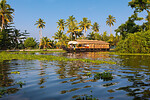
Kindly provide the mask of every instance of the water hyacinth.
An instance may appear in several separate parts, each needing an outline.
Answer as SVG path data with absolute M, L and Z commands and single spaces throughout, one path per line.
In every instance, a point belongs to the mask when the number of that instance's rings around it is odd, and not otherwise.
M 2 52 L 0 53 L 1 59 L 0 57 L 0 62 L 3 62 L 5 60 L 11 60 L 15 59 L 20 60 L 41 60 L 56 61 L 67 61 L 65 62 L 70 61 L 79 61 L 89 63 L 102 64 L 106 63 L 107 64 L 115 64 L 117 63 L 112 61 L 108 61 L 96 60 L 86 59 L 82 58 L 84 59 L 70 58 L 58 56 L 48 55 L 39 55 L 25 54 L 13 54 L 9 52 Z
M 94 75 L 94 79 L 103 79 L 105 81 L 112 80 L 113 78 L 112 73 L 108 72 L 105 72 L 101 73 L 97 73 Z

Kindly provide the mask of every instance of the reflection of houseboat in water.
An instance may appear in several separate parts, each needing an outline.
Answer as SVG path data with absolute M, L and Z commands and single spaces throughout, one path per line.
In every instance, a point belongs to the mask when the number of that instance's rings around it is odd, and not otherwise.
M 105 42 L 105 41 L 91 40 L 78 40 L 74 41 L 69 41 L 68 44 L 69 45 L 68 48 L 62 48 L 65 50 L 69 52 L 86 52 L 101 51 L 109 51 L 110 48 L 109 43 Z

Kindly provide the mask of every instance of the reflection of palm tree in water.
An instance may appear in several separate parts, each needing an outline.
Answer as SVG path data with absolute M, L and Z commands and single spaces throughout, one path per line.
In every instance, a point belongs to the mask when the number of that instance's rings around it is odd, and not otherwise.
M 8 87 L 12 85 L 10 84 L 14 82 L 13 78 L 12 80 L 10 76 L 9 78 L 8 70 L 9 72 L 11 70 L 9 64 L 2 63 L 1 65 L 0 63 L 1 68 L 0 66 L 0 87 Z
M 43 67 L 43 63 L 44 62 L 40 61 L 40 67 L 41 67 L 39 76 L 41 76 L 40 81 L 38 84 L 40 85 L 46 82 L 45 78 L 41 77 L 44 76 L 46 74 L 45 71 L 45 67 Z

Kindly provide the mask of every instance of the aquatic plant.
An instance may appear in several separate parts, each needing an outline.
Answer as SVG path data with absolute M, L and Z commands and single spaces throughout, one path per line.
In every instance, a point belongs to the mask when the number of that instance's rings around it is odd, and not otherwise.
M 18 71 L 13 71 L 15 72 L 11 72 L 11 74 L 20 74 L 20 72 Z
M 105 72 L 101 73 L 97 73 L 94 75 L 94 79 L 103 79 L 105 81 L 112 80 L 113 78 L 112 73 L 108 72 Z
M 94 95 L 83 95 L 85 96 L 80 96 L 77 98 L 75 99 L 78 100 L 100 100 L 98 99 L 95 97 L 92 96 Z M 94 91 L 91 90 L 90 92 L 92 93 Z
M 2 96 L 3 95 L 7 92 L 7 90 L 3 88 L 4 89 L 0 89 L 0 99 Z
M 1 59 L 0 57 L 0 62 L 3 62 L 5 60 L 11 60 L 15 59 L 20 60 L 41 60 L 56 61 L 61 61 L 65 62 L 70 61 L 79 61 L 89 63 L 102 64 L 106 63 L 107 64 L 116 64 L 116 62 L 110 61 L 97 60 L 85 59 L 70 58 L 58 56 L 48 55 L 39 55 L 25 54 L 13 54 L 9 52 L 2 52 L 0 53 Z
M 91 76 L 91 72 L 89 72 L 85 75 L 90 76 Z
M 21 86 L 20 87 L 21 89 L 24 84 L 25 86 L 25 83 L 20 81 L 15 83 Z
M 97 98 L 93 97 L 92 96 L 92 95 L 89 96 L 79 97 L 75 100 L 99 100 Z
M 26 50 L 26 51 L 13 51 L 11 53 L 19 53 L 19 54 L 22 54 L 22 53 L 53 53 L 53 52 L 67 52 L 61 49 L 47 49 L 47 50 L 45 50 L 43 49 L 43 50 L 30 50 L 28 51 Z M 10 52 L 9 52 L 10 53 Z
M 114 52 L 99 52 L 99 54 L 104 54 L 117 55 L 123 55 L 121 56 L 126 55 L 138 55 L 136 56 L 142 55 L 140 56 L 146 55 L 150 56 L 150 53 L 126 53 Z

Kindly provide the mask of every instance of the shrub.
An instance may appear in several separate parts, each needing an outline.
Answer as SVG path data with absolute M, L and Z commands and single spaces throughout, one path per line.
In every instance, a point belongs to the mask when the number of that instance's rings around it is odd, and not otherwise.
M 34 38 L 30 37 L 26 39 L 24 43 L 24 46 L 28 48 L 34 48 L 36 45 L 37 44 Z
M 144 32 L 138 32 L 133 34 L 129 34 L 128 36 L 125 40 L 121 40 L 118 44 L 115 50 L 119 52 L 126 53 L 150 53 L 150 31 L 146 31 Z

